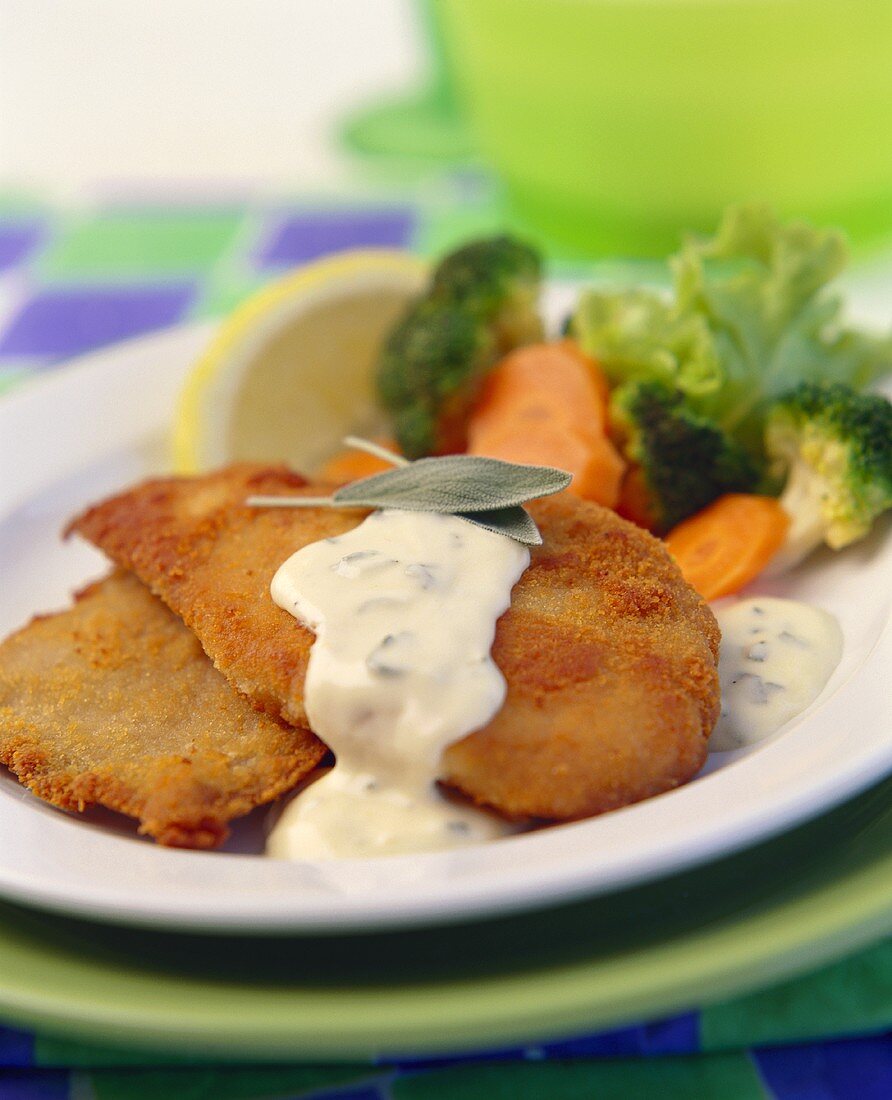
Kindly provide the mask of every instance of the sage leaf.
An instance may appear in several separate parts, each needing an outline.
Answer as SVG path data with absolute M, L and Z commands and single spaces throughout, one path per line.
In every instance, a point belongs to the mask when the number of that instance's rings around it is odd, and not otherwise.
M 357 507 L 386 508 L 457 515 L 483 528 L 531 546 L 541 545 L 542 538 L 534 521 L 521 505 L 527 501 L 556 493 L 567 487 L 572 479 L 569 473 L 550 467 L 517 464 L 481 456 L 455 455 L 409 461 L 365 440 L 349 437 L 344 442 L 396 464 L 393 469 L 358 480 L 336 490 L 331 497 L 303 497 L 251 496 L 245 501 L 249 506 L 290 508 L 313 507 Z
M 525 545 L 532 546 L 541 545 L 543 541 L 537 525 L 524 508 L 519 505 L 490 511 L 481 511 L 470 513 L 458 513 L 461 517 L 485 529 L 511 538 Z
M 522 465 L 480 456 L 452 455 L 436 458 L 425 458 L 352 482 L 333 493 L 334 503 L 344 506 L 362 506 L 454 514 L 486 512 L 513 508 L 529 500 L 559 492 L 571 482 L 571 474 L 549 467 Z

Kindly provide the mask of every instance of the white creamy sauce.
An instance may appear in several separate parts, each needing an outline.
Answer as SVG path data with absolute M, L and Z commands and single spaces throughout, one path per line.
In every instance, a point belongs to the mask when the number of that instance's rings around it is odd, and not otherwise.
M 792 600 L 758 596 L 715 610 L 722 634 L 719 662 L 722 701 L 721 714 L 709 743 L 710 751 L 728 751 L 752 744 L 768 736 L 805 709 L 817 698 L 840 661 L 842 650 L 842 634 L 837 620 L 826 611 Z
M 529 551 L 514 540 L 483 529 L 457 516 L 387 510 L 372 513 L 356 528 L 339 537 L 310 544 L 291 556 L 276 573 L 270 591 L 275 602 L 316 632 L 304 686 L 305 706 L 311 727 L 336 755 L 336 767 L 292 800 L 268 837 L 267 854 L 289 859 L 362 856 L 443 848 L 504 834 L 510 827 L 490 814 L 446 800 L 434 785 L 444 747 L 486 724 L 502 705 L 506 690 L 505 681 L 490 655 L 497 619 L 508 608 L 512 588 L 529 564 Z

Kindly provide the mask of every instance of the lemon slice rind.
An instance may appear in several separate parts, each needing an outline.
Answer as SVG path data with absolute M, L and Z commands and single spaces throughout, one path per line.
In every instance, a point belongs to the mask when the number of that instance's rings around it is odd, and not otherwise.
M 423 289 L 428 269 L 423 261 L 408 252 L 386 249 L 367 249 L 334 254 L 305 265 L 257 291 L 224 320 L 186 380 L 176 410 L 173 435 L 173 461 L 178 473 L 193 473 L 244 458 L 312 465 L 337 444 L 337 434 L 366 426 L 371 414 L 371 366 L 381 339 L 407 302 Z M 282 439 L 287 436 L 288 454 Z

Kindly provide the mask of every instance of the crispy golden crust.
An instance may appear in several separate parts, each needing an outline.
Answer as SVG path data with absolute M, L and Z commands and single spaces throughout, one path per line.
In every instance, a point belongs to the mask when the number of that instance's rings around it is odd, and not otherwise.
M 285 510 L 248 508 L 243 501 L 251 494 L 319 493 L 301 477 L 284 469 L 242 463 L 199 478 L 169 478 L 150 481 L 100 504 L 73 521 L 69 527 L 94 543 L 117 563 L 135 572 L 194 632 L 218 669 L 260 708 L 295 725 L 308 726 L 303 704 L 303 683 L 314 634 L 273 603 L 269 591 L 273 575 L 284 560 L 303 545 L 354 528 L 365 512 L 318 509 Z
M 212 666 L 192 633 L 131 574 L 117 573 L 81 592 L 71 610 L 37 618 L 0 645 L 0 759 L 39 797 L 65 809 L 78 810 L 98 804 L 137 818 L 141 830 L 167 845 L 208 849 L 227 837 L 227 822 L 286 791 L 308 774 L 325 754 L 325 748 L 308 730 L 291 727 L 255 710 Z
M 499 621 L 493 655 L 509 682 L 506 703 L 490 724 L 447 749 L 443 762 L 443 780 L 508 815 L 566 819 L 602 812 L 678 786 L 701 768 L 719 704 L 716 658 L 719 632 L 711 612 L 683 579 L 661 543 L 609 511 L 562 494 L 531 506 L 545 541 L 513 592 L 511 608 Z M 319 509 L 295 510 L 250 509 L 242 503 L 249 493 L 319 493 L 287 470 L 242 465 L 199 478 L 154 480 L 90 509 L 71 526 L 141 578 L 193 629 L 218 668 L 259 706 L 294 723 L 306 724 L 301 690 L 313 635 L 271 601 L 268 586 L 277 567 L 300 546 L 354 527 L 363 513 Z
M 509 684 L 505 704 L 488 726 L 450 747 L 444 755 L 444 777 L 467 794 L 510 815 L 565 819 L 594 815 L 663 792 L 691 779 L 705 761 L 707 739 L 718 716 L 719 694 L 716 669 L 719 633 L 713 613 L 685 582 L 660 541 L 602 508 L 562 494 L 530 506 L 546 542 L 531 554 L 531 565 L 512 593 L 512 606 L 499 622 L 492 654 Z

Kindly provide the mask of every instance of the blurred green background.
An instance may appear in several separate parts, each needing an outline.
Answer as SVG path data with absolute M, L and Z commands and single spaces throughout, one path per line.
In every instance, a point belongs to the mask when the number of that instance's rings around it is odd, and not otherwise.
M 347 144 L 366 155 L 441 164 L 478 164 L 498 177 L 509 223 L 534 229 L 562 251 L 583 255 L 660 256 L 673 249 L 684 229 L 709 231 L 728 202 L 768 199 L 784 215 L 843 227 L 860 250 L 892 242 L 892 2 L 888 0 L 425 0 L 416 5 L 429 52 L 430 81 L 418 93 L 354 117 L 346 129 Z

